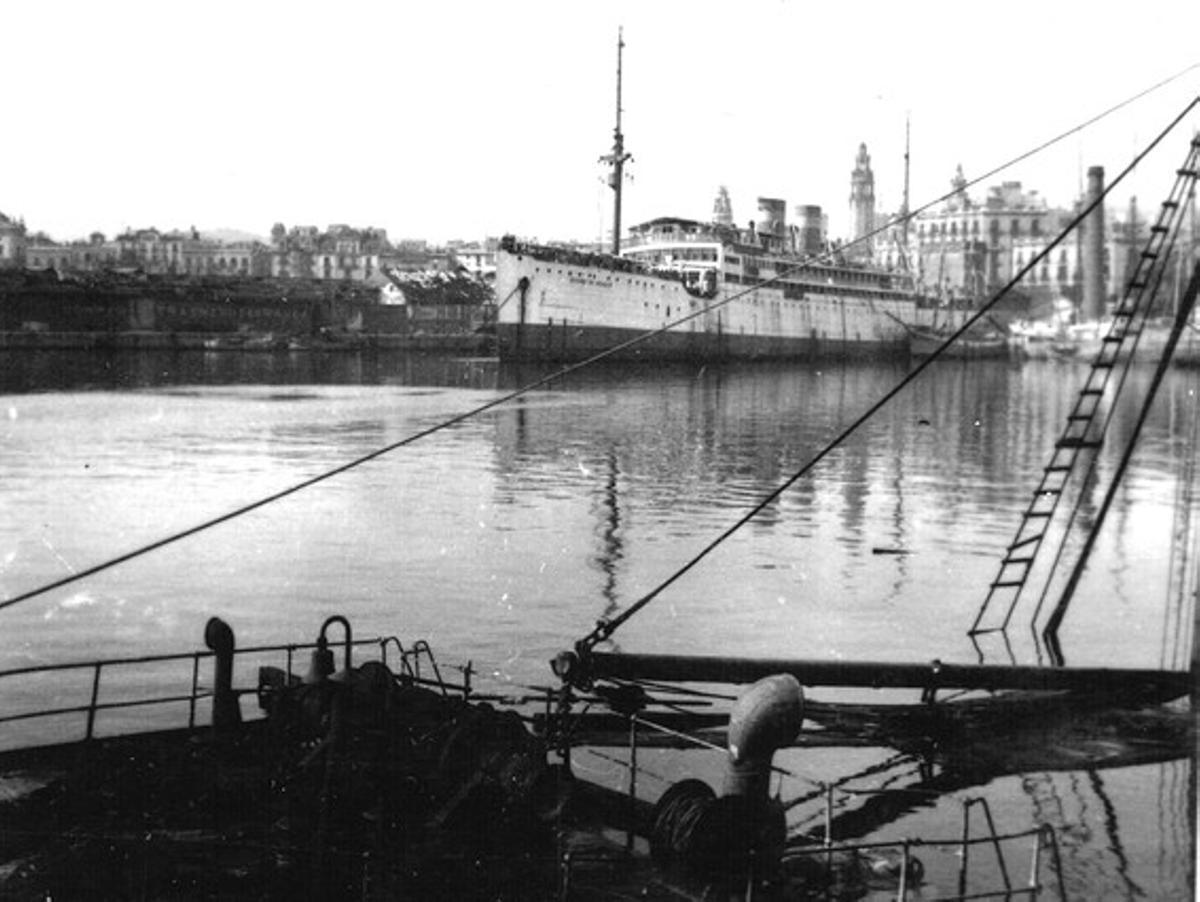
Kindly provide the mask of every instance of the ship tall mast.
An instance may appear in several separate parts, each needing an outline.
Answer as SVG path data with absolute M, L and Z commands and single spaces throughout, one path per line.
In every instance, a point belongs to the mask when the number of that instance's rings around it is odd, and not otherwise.
M 903 196 L 901 212 L 902 222 L 902 239 L 906 254 L 908 249 L 910 186 L 910 117 L 906 114 L 906 135 L 905 139 Z
M 600 157 L 600 162 L 608 163 L 613 168 L 608 182 L 614 193 L 614 209 L 612 239 L 612 254 L 619 254 L 620 248 L 621 212 L 624 163 L 633 158 L 624 149 L 624 139 L 621 126 L 622 104 L 622 72 L 623 30 L 619 28 L 618 41 L 616 95 L 616 118 L 613 148 L 611 154 Z

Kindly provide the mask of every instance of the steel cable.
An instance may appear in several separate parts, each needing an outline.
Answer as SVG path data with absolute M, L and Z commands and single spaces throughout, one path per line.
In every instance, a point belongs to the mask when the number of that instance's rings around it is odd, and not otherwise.
M 279 491 L 177 532 L 51 582 L 0 601 L 0 611 L 56 590 L 183 540 L 276 502 L 436 433 L 450 428 L 562 378 L 649 340 L 678 326 L 783 278 L 789 270 L 783 270 L 772 277 L 673 321 L 658 329 L 638 335 L 574 364 L 566 366 L 521 387 L 423 430 Z M 1075 134 L 1200 67 L 1200 63 L 1196 63 L 1118 103 L 1078 125 L 968 182 L 965 188 L 975 185 Z M 942 352 L 939 348 L 897 388 L 870 409 L 866 416 L 872 415 Z M 958 332 L 951 336 L 952 341 L 974 324 L 1032 265 L 1028 266 Z M 843 250 L 868 240 L 903 219 L 898 219 L 843 246 Z M 909 219 L 950 197 L 953 191 L 907 213 Z M 752 512 L 753 517 L 804 473 L 793 478 Z M 864 422 L 864 416 L 839 438 L 838 442 Z M 804 472 L 824 457 L 832 447 L 811 462 Z M 1193 99 L 1179 119 L 1197 103 Z M 748 517 L 739 520 L 734 529 L 743 526 Z M 1144 156 L 1144 152 L 1135 159 L 1130 169 Z

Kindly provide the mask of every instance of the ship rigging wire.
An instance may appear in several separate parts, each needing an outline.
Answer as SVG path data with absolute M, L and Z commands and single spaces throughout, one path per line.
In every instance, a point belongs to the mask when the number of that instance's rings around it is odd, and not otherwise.
M 796 472 L 769 493 L 748 511 L 660 584 L 612 619 L 599 621 L 591 632 L 576 645 L 579 650 L 585 653 L 610 637 L 618 628 L 699 563 L 727 539 L 774 502 L 898 395 L 944 353 L 946 349 L 988 314 L 993 307 L 1039 263 L 1044 259 L 1098 207 L 1109 193 L 1128 176 L 1147 155 L 1157 147 L 1200 102 L 1200 97 L 1196 97 L 1125 167 L 1104 191 L 1090 201 L 1046 247 L 1036 255 L 938 347 L 915 367 L 896 385 L 870 406 Z
M 1133 337 L 1133 341 L 1112 393 L 1114 403 L 1109 404 L 1097 431 L 1098 435 L 1106 435 L 1117 410 L 1115 399 L 1121 396 L 1130 372 L 1130 365 L 1156 298 L 1166 275 L 1165 260 L 1169 259 L 1180 234 L 1181 216 L 1175 222 L 1159 261 L 1152 271 L 1152 283 L 1146 283 L 1148 301 L 1141 308 L 1136 320 L 1130 322 L 1128 331 Z M 1075 498 L 1030 620 L 1031 625 L 1035 625 L 1054 585 L 1054 578 L 1067 551 L 1067 545 L 1075 524 L 1082 515 L 1086 497 L 1081 491 Z M 1090 555 L 1090 541 L 1075 566 L 1076 574 L 1063 591 L 1063 598 L 1056 603 L 1056 608 L 1064 608 Z M 1082 478 L 1083 484 L 1088 484 L 1099 471 L 1100 455 L 1092 455 Z M 1144 419 L 1144 411 L 1152 402 L 1161 377 L 1157 377 L 1153 382 L 1143 403 L 1143 413 L 1138 422 L 1138 431 Z M 1103 521 L 1106 508 L 1102 508 L 1098 516 L 1094 515 L 1093 536 Z M 1137 429 L 1128 441 L 1126 454 L 1130 454 L 1138 433 Z M 1170 356 L 1165 353 L 1159 362 L 1160 370 L 1169 362 Z M 1122 470 L 1118 471 L 1111 484 L 1119 483 Z M 1015 605 L 1015 601 L 1010 607 L 1009 617 Z M 1170 349 L 1174 348 L 1176 341 L 1172 341 Z
M 1187 437 L 1183 444 L 1182 463 L 1175 499 L 1175 522 L 1173 526 L 1170 559 L 1170 576 L 1166 594 L 1167 612 L 1163 622 L 1160 650 L 1160 669 L 1182 669 L 1186 661 L 1186 651 L 1191 645 L 1184 613 L 1188 608 L 1188 600 L 1196 594 L 1196 569 L 1193 561 L 1200 560 L 1200 527 L 1193 515 L 1197 494 L 1197 477 L 1200 470 L 1197 466 L 1197 450 L 1200 446 L 1200 417 L 1193 417 Z M 1200 390 L 1197 374 L 1194 370 L 1188 382 L 1187 396 L 1194 398 Z
M 1064 618 L 1094 546 L 1097 535 L 1112 505 L 1123 475 L 1130 463 L 1139 437 L 1147 419 L 1152 401 L 1165 376 L 1175 347 L 1200 289 L 1200 264 L 1197 264 L 1167 340 L 1167 345 L 1156 367 L 1143 404 L 1098 511 L 1094 514 L 1094 525 L 1086 537 L 1084 547 L 1056 604 L 1043 631 L 1043 636 L 1055 666 L 1062 666 L 1063 659 L 1057 636 L 1058 630 Z
M 0 611 L 75 583 L 191 537 L 269 505 L 363 465 L 434 434 L 450 428 L 626 350 L 781 279 L 791 270 L 786 270 L 654 330 L 636 336 L 574 364 L 568 365 L 518 388 L 411 435 L 280 490 L 162 538 L 0 601 Z M 661 586 L 617 618 L 597 625 L 597 631 L 606 623 L 624 623 L 630 612 L 641 607 L 767 506 L 881 408 L 940 355 L 942 351 L 982 317 L 1015 284 L 1063 238 L 1059 237 L 1024 268 L 939 348 L 840 435 L 797 474 L 772 493 Z M 1196 62 L 1051 139 L 966 183 L 969 188 L 1093 125 L 1108 116 L 1200 67 Z M 1124 169 L 1108 190 L 1126 176 L 1200 101 L 1195 97 L 1159 136 Z M 954 190 L 907 213 L 907 219 L 899 218 L 842 246 L 841 251 L 853 247 L 949 198 Z M 595 630 L 585 641 L 590 648 L 600 641 Z M 1066 229 L 1074 228 L 1084 213 Z M 609 628 L 603 639 L 612 634 Z

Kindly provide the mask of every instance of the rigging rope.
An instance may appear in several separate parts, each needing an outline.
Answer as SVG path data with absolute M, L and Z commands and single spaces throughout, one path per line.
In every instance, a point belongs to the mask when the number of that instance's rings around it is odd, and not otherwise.
M 1111 396 L 1113 400 L 1109 405 L 1095 435 L 1101 436 L 1107 435 L 1109 427 L 1117 412 L 1116 398 L 1121 396 L 1132 367 L 1132 362 L 1155 300 L 1166 276 L 1165 260 L 1169 259 L 1179 235 L 1181 218 L 1177 218 L 1159 259 L 1154 265 L 1138 297 L 1148 297 L 1147 303 L 1139 305 L 1136 319 L 1131 318 L 1125 332 L 1134 336 Z M 1036 622 L 1053 587 L 1055 574 L 1067 552 L 1068 541 L 1073 534 L 1074 525 L 1081 516 L 1088 497 L 1081 491 L 1076 497 L 1049 567 L 1049 571 L 1029 622 L 1034 626 L 1034 637 L 1037 642 Z M 1099 453 L 1091 457 L 1081 480 L 1082 485 L 1089 485 L 1099 472 L 1101 460 Z M 1165 353 L 1159 363 L 1170 360 L 1170 355 Z M 1126 295 L 1134 291 L 1131 283 Z M 1188 157 L 1193 160 L 1195 149 Z M 1098 524 L 1094 524 L 1092 530 L 1098 529 Z M 1173 342 L 1168 350 L 1175 346 Z
M 1118 490 L 1122 477 L 1132 458 L 1136 443 L 1150 411 L 1151 404 L 1170 364 L 1174 349 L 1200 290 L 1200 263 L 1197 263 L 1167 340 L 1166 347 L 1155 370 L 1143 405 L 1101 504 L 1094 517 L 1094 524 L 1088 534 L 1083 548 L 1067 583 L 1043 630 L 1043 637 L 1057 666 L 1062 666 L 1062 657 L 1057 638 L 1057 633 L 1094 547 L 1095 541 Z
M 1047 256 L 1103 202 L 1105 196 L 1126 178 L 1136 167 L 1200 102 L 1198 97 L 1192 99 L 1176 117 L 1129 163 L 1103 192 L 1083 208 L 1060 234 L 1036 255 L 935 350 L 823 448 L 801 468 L 767 495 L 667 579 L 613 619 L 599 621 L 591 633 L 576 645 L 585 653 L 600 642 L 607 640 L 618 628 L 699 563 L 727 539 L 768 507 L 899 394 L 942 355 L 949 346 L 978 322 L 1030 271 Z
M 59 579 L 0 601 L 0 611 L 123 564 L 237 518 L 353 469 L 438 432 L 449 428 L 522 396 L 552 382 L 620 353 L 781 279 L 795 268 L 778 271 L 771 277 L 668 323 L 661 328 L 638 335 L 574 364 L 569 365 L 499 397 L 412 435 L 284 489 L 175 533 Z M 1053 138 L 967 182 L 964 188 L 971 187 L 1081 131 L 1200 67 L 1200 63 L 1195 63 L 1156 83 Z M 842 246 L 842 251 L 869 240 L 896 224 L 907 221 L 957 193 L 955 189 Z M 941 353 L 940 347 L 913 375 L 920 372 Z M 831 258 L 831 253 L 815 257 L 813 262 Z M 1018 281 L 1013 280 L 988 306 Z M 868 412 L 872 415 L 884 404 L 880 403 Z M 971 326 L 979 317 L 972 317 L 966 324 Z M 954 340 L 964 331 L 965 327 L 949 339 Z M 885 397 L 884 403 L 894 396 L 894 392 Z M 798 476 L 784 486 L 789 486 Z
M 1190 582 L 1193 569 L 1191 565 L 1194 545 L 1200 539 L 1197 535 L 1197 524 L 1193 515 L 1196 493 L 1198 437 L 1200 433 L 1200 411 L 1193 410 L 1189 432 L 1183 446 L 1175 499 L 1175 521 L 1172 529 L 1169 577 L 1166 593 L 1167 611 L 1164 617 L 1160 648 L 1160 669 L 1183 669 L 1183 651 L 1187 646 L 1181 642 L 1184 633 L 1183 612 L 1188 609 L 1188 601 L 1192 596 Z M 1196 398 L 1198 389 L 1197 371 L 1193 369 L 1187 382 L 1186 397 Z

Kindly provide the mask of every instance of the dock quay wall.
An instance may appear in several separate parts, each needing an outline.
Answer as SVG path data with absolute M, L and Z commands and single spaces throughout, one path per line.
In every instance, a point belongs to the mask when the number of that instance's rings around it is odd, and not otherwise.
M 381 337 L 377 344 L 386 345 L 385 336 L 404 338 L 403 344 L 445 344 L 449 337 L 476 333 L 483 319 L 481 306 L 460 304 L 382 305 L 376 289 L 353 283 L 252 278 L 220 279 L 190 279 L 143 276 L 73 279 L 37 272 L 0 272 L 0 347 L 198 347 L 213 336 L 268 333 L 278 336 L 310 336 L 329 332 Z

